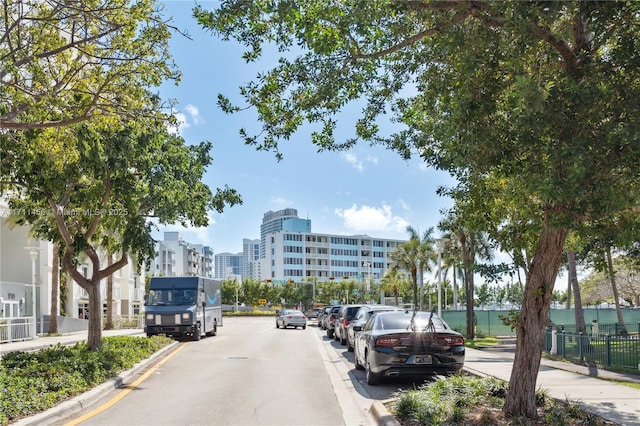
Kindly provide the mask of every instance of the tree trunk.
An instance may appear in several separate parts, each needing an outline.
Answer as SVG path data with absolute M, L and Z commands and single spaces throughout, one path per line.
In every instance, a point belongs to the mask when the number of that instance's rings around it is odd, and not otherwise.
M 570 250 L 567 254 L 568 260 L 569 289 L 573 291 L 575 303 L 575 311 L 576 333 L 586 333 L 586 325 L 584 317 L 584 313 L 581 302 L 581 295 L 577 277 L 576 258 L 576 253 Z
M 544 331 L 547 323 L 553 289 L 558 271 L 562 261 L 563 246 L 568 234 L 568 230 L 561 228 L 549 228 L 546 224 L 543 229 L 528 273 L 524 293 L 522 307 L 518 317 L 516 329 L 516 349 L 508 391 L 503 408 L 504 413 L 508 416 L 517 416 L 536 420 L 537 414 L 535 392 L 542 351 Z
M 459 238 L 461 245 L 462 258 L 463 262 L 466 298 L 466 340 L 473 340 L 475 336 L 475 325 L 474 302 L 474 290 L 473 267 L 474 256 L 471 255 L 473 244 L 472 240 L 468 242 L 464 233 L 462 233 Z
M 572 299 L 572 273 L 577 277 L 576 265 L 575 256 L 575 252 L 567 252 L 568 263 L 567 267 L 568 271 L 568 280 L 567 291 L 566 306 L 565 304 L 566 309 L 571 309 Z
M 607 261 L 608 269 L 616 310 L 618 324 L 620 325 L 620 328 L 618 329 L 623 336 L 628 334 L 624 325 L 624 320 L 619 301 L 619 296 L 617 287 L 615 279 L 615 274 L 614 272 L 610 248 L 608 248 L 606 252 Z
M 111 330 L 114 328 L 113 323 L 113 273 L 107 277 L 107 290 L 106 299 L 107 306 L 106 319 L 104 327 L 105 330 Z M 113 264 L 113 258 L 111 253 L 107 253 L 107 265 L 110 266 Z
M 102 305 L 100 297 L 100 279 L 92 279 L 87 289 L 89 300 L 88 336 L 87 340 L 89 350 L 99 350 L 102 346 Z
M 51 299 L 50 320 L 48 334 L 58 334 L 58 325 L 57 318 L 59 310 L 58 300 L 59 300 L 60 277 L 59 256 L 59 246 L 57 243 L 53 243 L 52 248 L 52 270 L 51 293 Z
M 452 281 L 453 293 L 453 300 L 454 310 L 458 310 L 458 286 L 456 278 L 456 271 L 455 266 L 454 264 L 453 270 L 453 274 L 452 278 L 453 282 Z

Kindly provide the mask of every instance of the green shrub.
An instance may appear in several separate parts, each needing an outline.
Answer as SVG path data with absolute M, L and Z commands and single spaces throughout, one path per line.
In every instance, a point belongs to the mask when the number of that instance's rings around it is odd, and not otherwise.
M 509 383 L 491 377 L 483 378 L 461 375 L 444 378 L 440 378 L 417 389 L 402 392 L 391 408 L 391 410 L 403 424 L 430 425 L 461 425 L 469 423 L 466 416 L 474 412 L 476 421 L 485 424 L 507 424 L 507 423 L 496 423 L 495 414 L 503 406 Z M 540 390 L 536 391 L 536 403 L 542 408 L 545 424 L 553 425 L 602 424 L 595 416 L 585 413 L 577 403 L 568 401 L 564 402 L 558 402 L 551 399 L 545 391 Z M 524 424 L 529 424 L 526 419 L 512 418 L 508 423 L 513 425 Z
M 149 338 L 143 338 L 132 336 L 112 336 L 104 338 L 102 348 L 98 351 L 90 351 L 85 342 L 69 346 L 58 345 L 35 352 L 15 352 L 4 354 L 0 361 L 0 425 L 5 425 L 22 417 L 31 415 L 52 407 L 64 400 L 84 392 L 130 368 L 174 341 L 164 336 L 156 336 Z

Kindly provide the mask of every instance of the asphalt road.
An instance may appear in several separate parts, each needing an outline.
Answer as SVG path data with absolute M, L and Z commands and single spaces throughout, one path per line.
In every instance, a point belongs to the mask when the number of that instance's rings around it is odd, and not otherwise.
M 80 419 L 66 419 L 56 424 L 109 425 L 171 425 L 367 425 L 373 422 L 368 410 L 372 401 L 361 398 L 353 391 L 351 382 L 343 380 L 348 361 L 323 338 L 315 327 L 300 329 L 276 329 L 274 318 L 248 318 L 226 318 L 217 336 L 205 338 L 198 342 L 184 342 L 158 366 L 151 369 L 147 377 L 130 385 L 108 400 L 103 401 Z

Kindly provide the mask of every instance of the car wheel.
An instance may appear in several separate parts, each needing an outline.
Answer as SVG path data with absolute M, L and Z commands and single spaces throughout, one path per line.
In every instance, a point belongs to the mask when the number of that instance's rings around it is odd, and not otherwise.
M 349 338 L 346 339 L 347 348 L 348 352 L 354 352 L 354 348 Z
M 279 328 L 279 324 L 277 320 L 276 322 L 276 328 L 278 329 Z
M 342 332 L 339 340 L 341 345 L 346 345 L 346 343 L 347 343 L 345 338 L 342 336 Z
M 372 385 L 376 385 L 380 383 L 380 379 L 381 375 L 378 373 L 374 373 L 371 369 L 371 364 L 369 361 L 367 356 L 365 356 L 365 360 L 366 378 L 367 384 Z
M 303 331 L 305 328 L 306 330 L 306 326 L 302 326 Z
M 326 334 L 328 338 L 332 338 L 334 335 L 334 331 L 332 329 L 328 328 L 326 331 Z
M 354 363 L 356 370 L 364 370 L 364 368 L 362 364 L 360 364 L 357 354 L 355 354 L 354 357 Z

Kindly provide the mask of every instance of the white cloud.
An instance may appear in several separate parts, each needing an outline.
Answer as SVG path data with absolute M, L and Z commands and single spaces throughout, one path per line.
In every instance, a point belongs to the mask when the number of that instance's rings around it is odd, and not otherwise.
M 347 209 L 335 209 L 334 213 L 343 219 L 343 226 L 350 231 L 357 233 L 397 234 L 399 232 L 403 232 L 409 224 L 406 220 L 398 216 L 394 216 L 390 205 L 384 205 L 380 208 L 363 205 L 359 207 L 355 204 Z
M 341 152 L 340 157 L 354 168 L 360 172 L 364 170 L 365 166 L 365 162 L 373 165 L 377 165 L 379 161 L 379 158 L 371 155 L 367 155 L 364 161 L 359 158 L 355 153 L 351 152 Z
M 341 154 L 341 158 L 351 165 L 352 167 L 361 172 L 363 171 L 364 167 L 362 162 L 358 158 L 355 154 L 346 152 L 342 152 Z
M 198 107 L 190 104 L 189 104 L 185 106 L 185 109 L 190 116 L 193 123 L 193 124 L 197 125 L 203 123 L 204 123 L 204 121 L 200 115 L 199 112 Z

